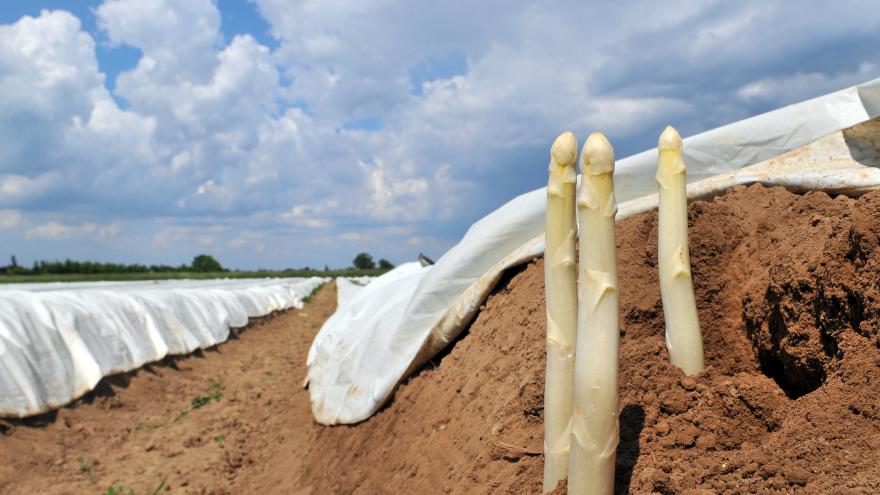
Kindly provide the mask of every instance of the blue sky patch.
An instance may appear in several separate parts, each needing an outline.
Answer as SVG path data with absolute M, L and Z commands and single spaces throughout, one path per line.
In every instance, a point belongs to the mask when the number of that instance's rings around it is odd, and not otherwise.
M 462 75 L 466 73 L 468 68 L 466 52 L 462 50 L 453 50 L 440 55 L 427 57 L 412 67 L 408 71 L 412 87 L 412 93 L 416 95 L 423 95 L 423 83 L 434 81 L 440 79 L 447 79 L 457 75 Z

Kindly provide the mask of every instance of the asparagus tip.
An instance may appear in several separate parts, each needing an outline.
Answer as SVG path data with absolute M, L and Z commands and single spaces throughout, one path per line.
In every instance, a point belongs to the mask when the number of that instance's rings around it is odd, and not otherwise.
M 675 128 L 671 126 L 667 126 L 661 135 L 659 141 L 658 146 L 661 151 L 674 151 L 682 149 L 682 140 L 679 134 Z
M 572 132 L 566 131 L 558 136 L 552 145 L 550 153 L 553 160 L 560 166 L 565 167 L 573 165 L 576 162 L 578 146 L 576 137 Z
M 604 134 L 600 132 L 594 132 L 588 137 L 583 149 L 581 160 L 581 165 L 582 173 L 588 173 L 592 175 L 612 174 L 614 170 L 614 151 L 612 146 Z

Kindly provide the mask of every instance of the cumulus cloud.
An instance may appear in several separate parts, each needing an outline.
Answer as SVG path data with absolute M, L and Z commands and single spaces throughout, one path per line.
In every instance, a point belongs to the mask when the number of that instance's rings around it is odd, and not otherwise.
M 175 225 L 164 227 L 152 237 L 152 245 L 156 247 L 162 247 L 178 243 L 197 243 L 203 246 L 207 246 L 213 244 L 218 241 L 218 236 L 223 235 L 227 228 L 221 225 L 203 226 L 180 226 Z
M 794 74 L 763 78 L 749 83 L 737 90 L 737 96 L 743 100 L 750 102 L 761 101 L 783 101 L 796 102 L 814 96 L 816 91 L 827 92 L 850 86 L 869 79 L 880 72 L 880 68 L 876 63 L 863 62 L 855 70 L 832 73 L 814 72 L 798 72 Z
M 107 239 L 115 237 L 120 233 L 121 226 L 118 222 L 102 225 L 88 222 L 77 225 L 70 225 L 55 221 L 50 222 L 28 229 L 25 234 L 25 239 L 33 239 L 56 240 L 76 238 L 90 238 Z
M 280 215 L 281 219 L 292 222 L 295 226 L 314 229 L 326 229 L 330 224 L 326 217 L 327 213 L 339 207 L 338 203 L 334 198 L 323 202 L 311 204 L 298 204 L 293 206 L 290 210 L 285 212 Z
M 22 216 L 21 212 L 17 210 L 5 209 L 0 209 L 0 230 L 5 229 L 13 229 L 17 228 L 21 225 L 22 221 Z
M 78 226 L 66 225 L 52 220 L 51 222 L 29 229 L 24 236 L 28 239 L 37 239 L 56 240 L 74 237 L 80 237 L 95 233 L 97 229 L 97 225 L 93 223 L 86 223 Z
M 393 0 L 378 2 L 253 0 L 252 4 L 269 23 L 275 43 L 271 49 L 251 35 L 223 36 L 219 3 L 211 0 L 105 0 L 95 10 L 98 32 L 85 32 L 79 19 L 64 11 L 49 11 L 0 26 L 0 207 L 17 211 L 76 212 L 81 216 L 49 222 L 26 231 L 29 239 L 66 238 L 110 233 L 164 254 L 163 263 L 191 245 L 215 249 L 243 264 L 342 263 L 365 244 L 400 262 L 421 250 L 437 255 L 458 239 L 472 221 L 514 196 L 545 182 L 547 147 L 558 132 L 569 128 L 581 135 L 600 128 L 611 137 L 621 157 L 653 145 L 658 131 L 671 121 L 690 134 L 880 75 L 880 57 L 873 48 L 880 21 L 871 2 L 811 3 L 793 15 L 790 6 L 760 2 L 639 2 L 623 7 L 599 3 L 420 2 Z M 107 76 L 101 69 L 95 40 L 136 49 L 140 55 L 134 68 Z
M 45 172 L 34 177 L 30 177 L 25 175 L 11 174 L 6 174 L 0 175 L 0 205 L 5 204 L 20 204 L 29 199 L 42 196 L 49 192 L 55 187 L 60 185 L 60 175 L 55 172 Z

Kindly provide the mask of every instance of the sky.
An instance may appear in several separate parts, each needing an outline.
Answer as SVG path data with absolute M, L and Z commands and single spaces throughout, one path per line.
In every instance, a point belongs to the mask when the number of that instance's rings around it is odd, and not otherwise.
M 654 146 L 662 128 L 672 123 L 686 136 L 880 76 L 880 10 L 871 2 L 667 1 L 663 2 L 331 0 L 23 0 L 0 2 L 0 265 L 13 253 L 23 265 L 44 258 L 180 265 L 205 252 L 231 268 L 343 267 L 363 250 L 398 263 L 414 260 L 420 251 L 435 259 L 457 242 L 474 221 L 516 196 L 545 185 L 549 145 L 561 131 L 572 130 L 582 139 L 595 129 L 606 133 L 620 158 Z

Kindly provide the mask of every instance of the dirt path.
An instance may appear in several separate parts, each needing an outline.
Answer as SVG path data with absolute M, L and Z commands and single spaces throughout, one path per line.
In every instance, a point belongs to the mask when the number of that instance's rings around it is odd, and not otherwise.
M 255 321 L 236 338 L 203 353 L 148 366 L 134 373 L 115 377 L 75 405 L 26 422 L 0 424 L 0 494 L 150 494 L 165 481 L 161 493 L 196 494 L 298 493 L 299 477 L 307 478 L 313 468 L 304 464 L 307 443 L 318 427 L 312 420 L 307 392 L 301 388 L 308 348 L 319 327 L 335 309 L 335 287 L 330 283 L 318 291 L 303 310 L 292 310 Z M 280 466 L 290 483 L 282 486 L 274 476 Z

